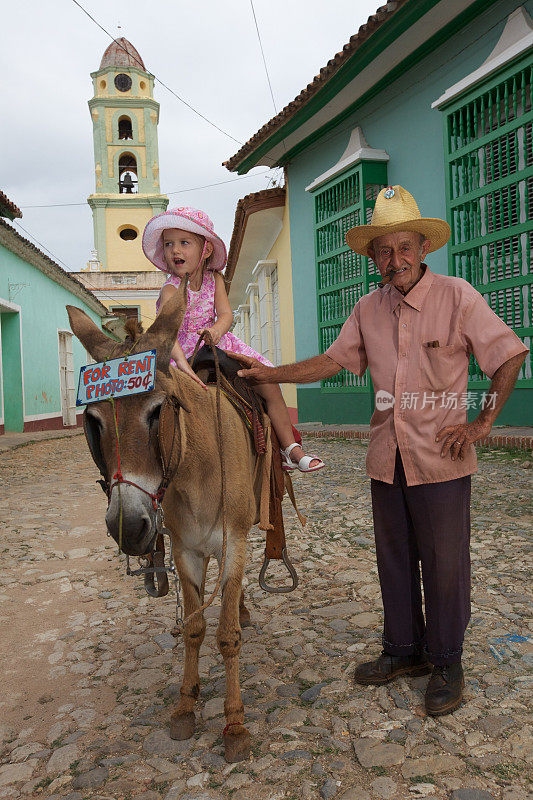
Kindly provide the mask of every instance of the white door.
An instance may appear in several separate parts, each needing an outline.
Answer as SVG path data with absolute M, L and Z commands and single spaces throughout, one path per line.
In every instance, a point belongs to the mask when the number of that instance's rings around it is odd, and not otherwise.
M 73 333 L 60 331 L 59 334 L 59 356 L 60 378 L 61 406 L 64 426 L 76 426 L 75 388 L 74 383 L 74 372 L 72 342 Z

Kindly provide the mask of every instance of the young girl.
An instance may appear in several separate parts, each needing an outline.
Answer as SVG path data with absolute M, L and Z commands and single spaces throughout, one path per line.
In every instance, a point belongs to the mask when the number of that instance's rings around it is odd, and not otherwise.
M 205 386 L 191 368 L 187 360 L 192 354 L 200 334 L 209 332 L 215 345 L 234 353 L 250 356 L 269 366 L 273 365 L 229 331 L 233 323 L 233 316 L 220 272 L 226 265 L 226 249 L 222 240 L 215 234 L 211 220 L 204 212 L 188 207 L 180 207 L 155 216 L 147 224 L 143 234 L 142 247 L 147 258 L 158 268 L 167 273 L 168 277 L 161 290 L 156 306 L 156 312 L 176 291 L 185 275 L 189 274 L 187 310 L 172 353 L 173 364 L 203 386 Z M 326 465 L 318 458 L 305 455 L 300 445 L 295 442 L 291 421 L 278 384 L 265 384 L 254 388 L 266 399 L 268 413 L 280 442 L 284 469 L 298 469 L 303 472 L 317 471 Z

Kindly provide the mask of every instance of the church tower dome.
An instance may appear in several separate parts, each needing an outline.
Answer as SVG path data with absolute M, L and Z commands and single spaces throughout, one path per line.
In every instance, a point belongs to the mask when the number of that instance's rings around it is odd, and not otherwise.
M 131 67 L 138 67 L 146 71 L 144 63 L 138 52 L 132 44 L 126 38 L 122 37 L 113 41 L 106 50 L 103 55 L 100 65 L 100 70 L 110 66 Z

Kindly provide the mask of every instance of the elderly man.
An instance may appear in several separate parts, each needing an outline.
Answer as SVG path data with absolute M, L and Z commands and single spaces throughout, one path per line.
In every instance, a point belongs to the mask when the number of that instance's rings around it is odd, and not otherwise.
M 451 230 L 444 220 L 422 218 L 414 199 L 402 186 L 390 186 L 379 193 L 370 225 L 358 226 L 347 232 L 346 241 L 355 252 L 372 258 L 384 280 L 380 287 L 359 300 L 336 340 L 324 354 L 295 364 L 272 369 L 251 361 L 239 374 L 256 382 L 312 382 L 332 376 L 344 368 L 360 376 L 369 368 L 376 396 L 366 468 L 370 477 L 378 569 L 384 610 L 383 652 L 377 659 L 358 665 L 354 677 L 357 684 L 382 685 L 402 674 L 420 675 L 432 672 L 425 695 L 426 712 L 435 716 L 452 712 L 461 704 L 464 682 L 461 659 L 464 634 L 470 617 L 470 475 L 477 470 L 474 442 L 486 437 L 514 386 L 527 348 L 490 308 L 480 294 L 465 280 L 432 273 L 423 262 L 426 255 L 446 244 Z M 464 399 L 467 390 L 468 364 L 471 353 L 492 382 L 485 402 L 476 419 L 468 424 Z M 424 587 L 425 619 L 422 607 L 419 563 Z

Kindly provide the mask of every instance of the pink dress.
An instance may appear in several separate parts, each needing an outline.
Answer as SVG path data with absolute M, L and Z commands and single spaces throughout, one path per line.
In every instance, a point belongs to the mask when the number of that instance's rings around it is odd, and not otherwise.
M 182 325 L 178 333 L 177 339 L 186 357 L 190 358 L 198 340 L 197 330 L 206 327 L 210 327 L 214 324 L 216 319 L 214 297 L 215 299 L 215 277 L 212 270 L 204 269 L 202 288 L 198 291 L 193 291 L 188 284 L 187 291 L 188 295 L 187 308 Z M 271 362 L 254 350 L 231 332 L 228 332 L 221 337 L 218 347 L 232 352 L 249 356 L 268 366 L 273 366 Z M 181 280 L 178 276 L 169 275 L 163 286 L 170 284 L 176 287 L 180 286 Z M 161 294 L 156 302 L 156 310 L 159 310 Z

